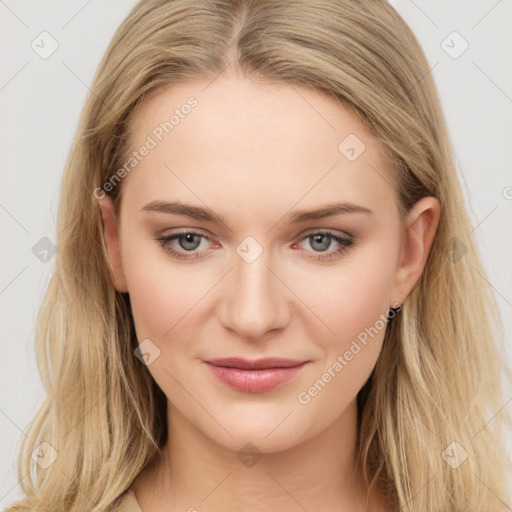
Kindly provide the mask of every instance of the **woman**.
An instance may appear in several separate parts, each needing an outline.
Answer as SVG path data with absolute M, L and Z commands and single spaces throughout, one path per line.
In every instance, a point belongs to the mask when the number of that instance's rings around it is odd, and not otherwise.
M 47 398 L 35 419 L 20 455 L 20 477 L 34 464 L 38 479 L 21 481 L 27 497 L 9 510 L 81 511 L 86 510 L 232 510 L 413 511 L 508 510 L 505 482 L 506 459 L 501 436 L 503 402 L 499 382 L 502 363 L 493 327 L 500 324 L 473 241 L 454 166 L 445 123 L 427 61 L 413 33 L 387 1 L 237 1 L 145 0 L 135 7 L 117 31 L 101 63 L 85 107 L 63 179 L 56 268 L 39 318 L 37 341 Z

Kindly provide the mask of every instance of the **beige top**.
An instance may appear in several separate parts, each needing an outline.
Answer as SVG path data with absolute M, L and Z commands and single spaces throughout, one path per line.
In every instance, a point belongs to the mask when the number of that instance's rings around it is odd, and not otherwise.
M 136 499 L 134 491 L 130 487 L 123 496 L 120 501 L 118 508 L 115 509 L 116 512 L 142 512 L 142 510 Z

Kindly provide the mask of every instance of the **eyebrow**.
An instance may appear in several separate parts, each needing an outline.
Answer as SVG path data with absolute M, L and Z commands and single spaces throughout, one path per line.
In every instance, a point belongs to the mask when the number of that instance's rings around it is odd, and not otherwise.
M 198 220 L 221 224 L 225 224 L 224 217 L 206 208 L 188 204 L 179 201 L 167 202 L 159 200 L 148 202 L 141 210 L 141 212 L 159 212 L 186 216 Z M 304 223 L 308 221 L 321 219 L 335 215 L 353 213 L 362 213 L 374 215 L 373 211 L 365 207 L 348 202 L 328 204 L 314 209 L 306 210 L 294 210 L 285 216 L 285 220 L 292 224 Z

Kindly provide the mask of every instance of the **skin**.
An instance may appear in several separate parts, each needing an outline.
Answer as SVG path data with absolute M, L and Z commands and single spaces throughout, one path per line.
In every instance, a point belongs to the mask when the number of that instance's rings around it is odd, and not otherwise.
M 122 181 L 122 203 L 117 217 L 108 195 L 99 201 L 115 289 L 129 293 L 138 340 L 150 339 L 161 355 L 140 371 L 149 371 L 168 399 L 168 441 L 160 458 L 142 472 L 132 486 L 143 511 L 178 510 L 227 511 L 310 510 L 341 511 L 387 510 L 377 490 L 368 495 L 354 469 L 357 428 L 356 396 L 374 368 L 381 349 L 385 329 L 381 329 L 306 405 L 298 400 L 298 394 L 308 390 L 366 328 L 375 325 L 392 304 L 403 304 L 422 272 L 437 228 L 440 208 L 436 198 L 423 197 L 403 220 L 398 211 L 395 179 L 378 140 L 372 136 L 354 113 L 317 91 L 281 83 L 256 82 L 230 73 L 213 80 L 176 84 L 149 97 L 131 120 L 133 149 L 138 148 L 155 127 L 192 95 L 199 103 Z M 278 388 L 261 393 L 246 393 L 228 388 L 205 367 L 203 359 L 233 356 L 248 358 L 281 357 L 311 361 L 295 378 Z M 184 202 L 208 208 L 224 217 L 226 222 L 218 224 L 169 213 L 140 211 L 152 200 Z M 295 209 L 311 209 L 342 200 L 370 209 L 373 213 L 345 213 L 296 225 L 287 222 L 285 216 Z M 210 238 L 173 240 L 166 245 L 184 254 L 199 253 L 198 259 L 174 259 L 153 237 L 177 233 L 182 227 Z M 343 237 L 351 236 L 354 244 L 327 262 L 317 259 L 342 247 L 332 238 L 315 242 L 311 235 L 326 228 Z M 352 162 L 337 147 L 349 134 L 356 134 L 367 148 Z M 237 247 L 250 235 L 264 251 L 250 264 L 237 253 Z M 244 464 L 236 454 L 249 441 L 262 455 L 252 467 Z

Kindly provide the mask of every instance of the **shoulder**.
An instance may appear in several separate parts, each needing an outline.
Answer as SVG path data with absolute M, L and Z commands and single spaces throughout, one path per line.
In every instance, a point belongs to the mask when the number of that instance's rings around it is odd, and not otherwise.
M 141 508 L 136 499 L 134 491 L 130 488 L 121 495 L 119 500 L 118 505 L 108 510 L 112 510 L 112 512 L 143 512 Z M 0 512 L 10 512 L 10 508 L 4 508 L 0 510 Z
M 118 505 L 114 510 L 117 512 L 142 512 L 142 510 L 136 499 L 134 491 L 130 488 L 122 495 Z

